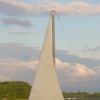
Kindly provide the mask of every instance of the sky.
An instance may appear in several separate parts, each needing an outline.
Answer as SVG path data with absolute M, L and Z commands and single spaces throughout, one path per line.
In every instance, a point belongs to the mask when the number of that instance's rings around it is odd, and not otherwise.
M 56 10 L 55 19 L 55 33 L 56 41 L 55 39 L 56 45 L 56 68 L 58 80 L 60 84 L 62 91 L 71 92 L 100 92 L 100 38 L 99 40 L 100 34 L 100 0 L 0 0 L 0 81 L 25 81 L 31 84 L 32 84 L 36 70 L 39 60 L 41 50 L 46 33 L 47 28 L 51 13 L 50 13 L 52 9 Z

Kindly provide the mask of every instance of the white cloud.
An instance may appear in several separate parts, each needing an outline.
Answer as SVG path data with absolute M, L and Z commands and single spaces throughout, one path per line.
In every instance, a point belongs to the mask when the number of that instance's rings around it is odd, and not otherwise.
M 9 74 L 13 75 L 14 73 L 22 70 L 22 71 L 25 70 L 29 69 L 34 70 L 36 69 L 38 62 L 37 60 L 26 61 L 13 59 L 0 59 L 0 72 L 1 76 L 0 74 L 0 79 L 5 76 L 7 79 L 7 76 L 3 74 Z M 91 68 L 89 68 L 84 65 L 78 63 L 76 64 L 70 64 L 66 62 L 63 62 L 58 59 L 56 59 L 56 66 L 57 70 L 65 70 L 65 71 L 69 77 L 69 75 L 73 76 L 84 77 L 90 75 L 94 75 L 98 74 L 98 70 Z M 62 74 L 64 74 L 63 72 Z
M 77 63 L 76 66 L 76 70 L 77 74 L 82 75 L 95 75 L 96 73 L 97 72 L 93 69 L 91 69 L 87 67 L 84 65 Z
M 92 68 L 90 68 L 82 64 L 77 63 L 75 64 L 70 64 L 66 62 L 63 62 L 58 59 L 56 59 L 56 65 L 58 69 L 64 69 L 68 72 L 66 73 L 69 74 L 71 73 L 71 76 L 73 74 L 73 76 L 80 76 L 78 77 L 89 75 L 96 75 L 97 73 L 96 69 Z M 72 71 L 73 73 L 70 72 Z
M 16 70 L 23 68 L 28 68 L 35 69 L 38 62 L 39 61 L 32 61 L 34 60 L 30 61 L 26 61 L 13 59 L 0 59 L 0 66 L 1 66 L 8 69 L 13 70 L 13 71 Z
M 84 65 L 78 63 L 76 64 L 72 64 L 65 62 L 63 62 L 58 59 L 56 59 L 56 65 L 57 73 L 59 80 L 59 81 L 61 85 L 64 90 L 68 89 L 69 91 L 68 87 L 73 87 L 73 89 L 77 87 L 77 88 L 81 86 L 82 85 L 84 85 L 80 88 L 84 89 L 86 87 L 90 86 L 90 85 L 87 85 L 91 82 L 92 82 L 90 88 L 94 85 L 94 86 L 98 87 L 98 84 L 100 82 L 100 80 L 97 81 L 99 82 L 97 83 L 95 83 L 96 78 L 97 80 L 98 78 L 99 80 L 100 74 L 100 69 L 99 67 L 95 68 L 90 68 Z M 18 80 L 27 81 L 31 83 L 33 79 L 36 67 L 37 67 L 38 61 L 36 60 L 32 60 L 28 61 L 12 59 L 0 59 L 0 81 L 5 81 Z
M 98 88 L 100 83 L 100 67 L 94 67 L 90 68 L 92 67 L 88 67 L 82 64 L 77 63 L 73 64 L 68 64 L 70 63 L 63 62 L 57 59 L 57 73 L 59 80 L 61 86 L 63 91 L 72 92 L 70 91 L 76 92 L 76 91 L 78 92 L 79 91 L 92 92 L 90 91 L 95 92 L 100 91 L 100 88 Z
M 37 66 L 38 61 L 33 60 L 35 61 L 26 61 L 11 59 L 0 59 L 0 81 L 7 80 L 5 81 L 10 80 L 12 80 L 13 76 L 17 76 L 16 72 L 17 74 L 20 70 L 23 74 L 23 72 L 26 73 L 24 72 L 28 70 L 28 69 L 32 70 L 36 69 L 36 64 Z
M 2 2 L 4 6 L 2 7 L 0 7 L 1 10 L 5 11 L 6 10 L 10 10 L 5 8 L 13 7 L 13 9 L 12 14 L 10 11 L 10 15 L 11 14 L 14 15 L 15 13 L 13 14 L 13 11 L 16 11 L 17 15 L 18 15 L 19 12 L 19 15 L 30 14 L 39 14 L 43 13 L 41 14 L 45 13 L 45 14 L 50 12 L 52 9 L 56 9 L 56 11 L 58 14 L 69 15 L 96 15 L 98 14 L 99 16 L 100 12 L 100 5 L 95 5 L 95 6 L 91 4 L 89 4 L 83 1 L 75 1 L 67 3 L 55 2 L 50 1 L 45 3 L 44 2 L 42 3 L 35 4 L 31 5 L 33 4 L 28 4 L 24 2 L 19 2 L 15 0 L 1 0 L 1 4 Z
M 69 68 L 70 64 L 66 62 L 63 62 L 58 59 L 56 59 L 56 64 L 57 68 L 60 68 L 58 69 L 63 68 Z

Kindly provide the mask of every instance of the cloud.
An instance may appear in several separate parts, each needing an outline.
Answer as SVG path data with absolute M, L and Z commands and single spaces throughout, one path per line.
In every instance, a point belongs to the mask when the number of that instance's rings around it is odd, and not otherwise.
M 14 0 L 0 0 L 0 13 L 4 15 L 15 16 L 19 16 L 28 15 L 28 12 L 24 10 L 24 9 L 19 7 L 18 5 L 23 5 L 23 3 L 20 4 L 20 3 Z
M 38 60 L 31 60 L 27 61 L 14 59 L 0 59 L 0 68 L 1 74 L 3 73 L 6 74 L 8 74 L 8 73 L 12 75 L 13 74 L 19 71 L 19 70 L 21 71 L 29 69 L 34 70 L 36 69 L 38 64 Z M 56 67 L 58 70 L 62 69 L 66 69 L 67 74 L 71 75 L 72 76 L 76 76 L 80 77 L 83 76 L 81 77 L 91 75 L 95 75 L 100 72 L 97 71 L 99 70 L 100 71 L 99 67 L 98 70 L 92 68 L 89 68 L 84 65 L 77 63 L 79 64 L 72 65 L 69 63 L 60 61 L 59 59 L 56 59 Z M 70 72 L 74 72 L 72 73 L 73 75 L 70 74 Z M 6 77 L 8 76 L 4 75 Z M 1 76 L 3 75 L 1 75 L 0 76 Z M 2 77 L 1 78 L 2 80 Z M 5 79 L 6 81 L 6 78 Z
M 29 31 L 25 30 L 27 31 L 23 30 L 7 30 L 7 32 L 13 34 L 17 35 L 22 34 L 32 34 L 36 35 L 40 33 Z
M 72 92 L 80 92 L 78 91 L 82 92 L 81 91 L 85 92 L 83 91 L 88 92 L 95 92 L 100 91 L 100 87 L 99 89 L 98 87 L 100 83 L 100 67 L 95 68 L 97 67 L 92 68 L 82 64 L 78 63 L 73 64 L 61 61 L 58 59 L 55 61 L 57 62 L 56 67 L 57 65 L 57 75 L 61 86 L 63 91 Z
M 39 57 L 40 52 L 39 54 L 39 48 L 38 47 L 34 47 L 26 46 L 26 44 L 16 43 L 0 43 L 0 58 L 7 59 L 19 59 L 23 60 L 38 59 Z
M 100 60 L 99 59 L 95 59 L 93 58 L 94 59 L 90 58 L 86 58 L 86 55 L 83 59 L 83 57 L 79 57 L 77 54 L 77 56 L 72 54 L 70 54 L 67 52 L 65 52 L 61 50 L 57 50 L 56 53 L 56 57 L 62 61 L 70 63 L 80 63 L 87 66 L 92 67 L 96 66 L 100 66 Z
M 99 52 L 100 50 L 100 46 L 99 46 L 92 48 L 91 48 L 86 45 L 83 46 L 86 48 L 81 51 L 86 51 L 95 52 Z
M 1 21 L 3 24 L 9 26 L 10 25 L 11 26 L 15 25 L 20 26 L 27 28 L 29 28 L 33 26 L 31 22 L 30 24 L 30 22 L 26 20 L 22 20 L 17 18 L 11 17 L 5 17 L 7 18 L 2 18 Z
M 35 62 L 34 60 L 30 61 L 19 60 L 13 59 L 0 59 L 0 66 L 3 66 L 0 68 L 7 68 L 9 70 L 14 71 L 18 70 L 22 68 L 25 68 L 36 69 L 36 67 L 38 63 L 37 59 Z M 76 72 L 78 72 L 80 74 L 84 75 L 88 73 L 93 74 L 91 70 L 86 68 L 85 66 L 80 64 L 76 64 L 75 67 L 76 65 Z M 70 69 L 70 67 L 68 67 L 73 65 L 68 64 L 70 63 L 60 61 L 59 59 L 56 59 L 56 64 L 58 69 L 61 69 L 66 68 Z
M 76 70 L 77 74 L 85 76 L 83 75 L 95 75 L 97 73 L 92 69 L 88 68 L 84 65 L 77 63 L 76 66 Z
M 57 56 L 56 63 L 56 69 L 58 78 L 63 91 L 80 91 L 78 90 L 87 91 L 100 91 L 100 88 L 98 88 L 100 83 L 100 60 L 89 59 L 83 58 L 79 58 L 76 56 L 69 54 L 68 53 L 68 52 L 61 50 L 56 50 L 56 58 Z M 24 45 L 26 44 L 12 43 L 0 43 L 0 81 L 4 81 L 19 80 L 25 81 L 31 83 L 32 83 L 34 76 L 36 71 L 35 70 L 38 63 L 40 52 L 39 48 L 35 47 L 31 47 Z
M 76 89 L 76 91 L 78 91 L 77 88 L 74 87 L 79 87 L 83 90 L 88 86 L 88 82 L 92 82 L 91 84 L 92 85 L 87 88 L 88 89 L 94 85 L 96 89 L 98 88 L 100 81 L 99 77 L 100 75 L 100 68 L 90 68 L 84 65 L 77 63 L 79 64 L 73 64 L 75 65 L 65 62 L 63 62 L 58 59 L 56 59 L 56 68 L 57 74 L 60 84 L 62 87 L 62 89 L 68 91 Z M 14 59 L 0 59 L 0 81 L 7 81 L 16 80 L 20 80 L 32 83 L 36 70 L 38 62 L 38 60 L 31 60 L 27 61 Z M 98 79 L 98 83 L 93 84 L 93 82 L 96 79 Z M 71 87 L 71 89 L 67 88 L 70 87 L 68 86 L 75 88 L 73 89 Z M 81 86 L 83 85 L 83 87 L 80 87 Z M 84 83 L 86 84 L 83 84 Z
M 22 77 L 25 78 L 25 76 L 23 75 L 27 74 L 26 72 L 32 70 L 36 69 L 36 64 L 37 66 L 38 61 L 33 60 L 29 61 L 25 61 L 13 59 L 0 59 L 0 81 L 17 80 L 16 79 L 20 78 L 20 75 L 22 75 L 24 76 Z M 25 81 L 29 80 L 27 79 L 25 80 L 23 81 Z M 17 74 L 21 74 L 19 75 Z
M 95 5 L 95 6 L 91 4 L 89 4 L 83 1 L 75 1 L 67 3 L 55 2 L 50 1 L 45 3 L 46 2 L 35 4 L 28 4 L 24 2 L 19 2 L 15 0 L 1 0 L 0 3 L 0 13 L 8 15 L 19 16 L 27 15 L 36 14 L 49 14 L 49 12 L 53 9 L 55 9 L 57 13 L 57 14 L 68 15 L 79 15 L 83 16 L 92 15 L 99 15 L 100 13 L 100 5 Z M 11 9 L 13 10 L 10 10 Z
M 67 69 L 67 74 L 71 75 L 72 76 L 78 76 L 78 77 L 92 75 L 96 75 L 97 74 L 96 70 L 92 68 L 88 68 L 88 67 L 84 65 L 79 63 L 73 64 L 71 64 L 67 62 L 63 62 L 58 59 L 56 59 L 56 64 L 57 68 L 62 69 Z M 72 72 L 73 72 L 74 73 L 72 73 Z M 70 73 L 71 73 L 71 74 L 70 74 Z
M 62 68 L 67 68 L 71 65 L 69 63 L 60 61 L 59 59 L 56 59 L 55 63 L 56 62 L 57 69 L 58 67 L 59 69 Z
M 32 60 L 30 59 L 38 60 L 40 55 L 41 50 L 37 47 L 35 47 L 27 46 L 27 44 L 15 43 L 0 43 L 0 58 L 7 59 L 7 58 L 9 59 L 13 59 L 28 60 Z M 72 63 L 76 64 L 74 63 L 80 63 L 87 66 L 92 67 L 96 66 L 100 66 L 100 60 L 96 59 L 86 58 L 79 57 L 72 54 L 70 54 L 67 52 L 63 50 L 56 50 L 56 58 L 57 58 L 64 62 Z

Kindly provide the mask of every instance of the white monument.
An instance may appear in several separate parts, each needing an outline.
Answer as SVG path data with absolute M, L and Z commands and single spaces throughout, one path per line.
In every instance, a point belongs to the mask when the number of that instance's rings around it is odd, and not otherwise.
M 55 44 L 54 40 L 55 42 L 54 37 L 55 39 L 54 34 L 54 23 L 55 11 L 53 11 L 55 10 L 51 11 L 51 17 L 49 22 L 47 31 L 45 39 L 42 50 L 39 63 L 35 77 L 32 87 L 30 94 L 29 100 L 64 100 L 59 84 L 57 78 L 55 68 Z

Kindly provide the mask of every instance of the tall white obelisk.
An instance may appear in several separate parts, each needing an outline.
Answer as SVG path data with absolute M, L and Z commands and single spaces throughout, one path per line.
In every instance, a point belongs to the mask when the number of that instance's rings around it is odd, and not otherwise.
M 55 42 L 54 37 L 55 39 L 54 34 L 54 23 L 55 11 L 51 11 L 51 16 L 48 26 L 47 32 L 43 46 L 43 48 L 41 54 L 39 63 L 36 74 L 32 87 L 30 94 L 29 100 L 64 100 L 57 78 L 55 68 L 55 44 L 54 40 Z

